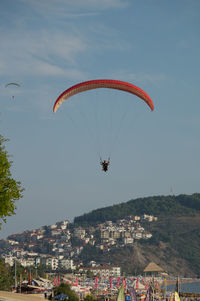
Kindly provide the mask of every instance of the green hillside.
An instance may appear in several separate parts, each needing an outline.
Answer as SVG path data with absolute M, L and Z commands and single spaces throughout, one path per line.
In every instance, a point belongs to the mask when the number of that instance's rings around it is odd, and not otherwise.
M 142 198 L 140 198 L 126 202 L 111 206 L 94 210 L 88 213 L 75 218 L 74 223 L 78 225 L 92 225 L 110 220 L 111 221 L 115 221 L 123 218 L 129 215 L 141 215 L 145 213 L 156 216 L 168 216 L 185 215 L 190 215 L 200 211 L 200 194 L 196 193 L 191 195 L 165 196 L 157 196 Z
M 200 194 L 196 193 L 191 195 L 165 196 L 158 196 L 135 199 L 127 202 L 95 210 L 87 214 L 75 218 L 74 223 L 78 226 L 86 226 L 93 225 L 107 221 L 114 221 L 125 218 L 130 215 L 135 215 L 150 214 L 158 217 L 158 221 L 147 224 L 148 229 L 153 235 L 151 239 L 145 240 L 138 240 L 133 246 L 116 249 L 109 252 L 102 252 L 98 254 L 87 249 L 82 254 L 82 259 L 86 260 L 98 258 L 98 262 L 108 262 L 121 265 L 124 271 L 131 273 L 137 272 L 141 272 L 151 260 L 162 266 L 165 271 L 175 275 L 190 276 L 200 276 Z

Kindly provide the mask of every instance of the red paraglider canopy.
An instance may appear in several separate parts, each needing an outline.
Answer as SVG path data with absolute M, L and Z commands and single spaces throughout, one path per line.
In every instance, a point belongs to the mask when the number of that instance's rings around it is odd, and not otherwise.
M 53 111 L 55 114 L 59 107 L 65 100 L 74 95 L 85 91 L 100 88 L 108 88 L 120 90 L 133 94 L 137 96 L 145 101 L 152 111 L 154 110 L 154 106 L 153 102 L 147 93 L 140 88 L 130 83 L 122 81 L 117 80 L 105 79 L 96 79 L 98 80 L 93 80 L 82 82 L 71 87 L 66 90 L 59 96 L 54 104 Z

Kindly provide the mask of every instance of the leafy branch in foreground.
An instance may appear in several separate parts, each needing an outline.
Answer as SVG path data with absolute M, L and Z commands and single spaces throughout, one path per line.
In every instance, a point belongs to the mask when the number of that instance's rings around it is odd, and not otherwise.
M 6 222 L 6 217 L 15 214 L 16 204 L 15 206 L 15 201 L 23 197 L 22 193 L 24 189 L 21 187 L 21 183 L 13 179 L 11 173 L 10 169 L 12 165 L 13 161 L 9 161 L 9 156 L 3 144 L 6 140 L 0 134 L 0 219 L 5 222 Z M 1 221 L 0 223 L 0 228 L 1 226 Z

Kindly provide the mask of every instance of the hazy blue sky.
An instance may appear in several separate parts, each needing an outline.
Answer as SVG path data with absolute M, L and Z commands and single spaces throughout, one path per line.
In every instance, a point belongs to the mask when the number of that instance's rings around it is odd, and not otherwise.
M 5 147 L 13 159 L 12 173 L 15 179 L 21 181 L 25 190 L 23 199 L 18 201 L 16 215 L 8 218 L 0 233 L 2 238 L 14 233 L 67 219 L 72 221 L 74 217 L 92 210 L 138 197 L 170 194 L 171 186 L 174 194 L 200 192 L 200 101 L 199 97 L 200 77 L 200 0 L 21 0 L 0 0 L 0 134 L 9 139 Z M 80 94 L 61 106 L 55 115 L 51 110 L 58 95 L 72 85 L 82 81 L 99 78 L 111 78 L 130 82 L 144 89 L 154 101 L 155 111 L 151 112 L 144 102 L 126 93 L 101 89 Z M 110 171 L 105 175 L 100 169 L 98 151 L 104 157 L 110 154 L 112 147 Z M 11 81 L 22 84 L 21 88 L 4 86 Z M 111 138 L 111 134 L 118 139 Z

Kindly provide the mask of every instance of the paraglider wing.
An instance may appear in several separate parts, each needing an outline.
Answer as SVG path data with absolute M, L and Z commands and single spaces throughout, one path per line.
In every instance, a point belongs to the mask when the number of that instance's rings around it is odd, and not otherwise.
M 57 99 L 54 104 L 53 111 L 55 113 L 62 103 L 69 98 L 74 95 L 85 91 L 100 88 L 107 88 L 120 90 L 133 94 L 137 96 L 145 101 L 152 111 L 154 110 L 154 106 L 153 102 L 147 93 L 140 88 L 130 83 L 125 82 L 116 80 L 106 79 L 98 79 L 96 80 L 92 80 L 80 83 L 73 86 L 64 91 Z
M 9 83 L 5 85 L 5 88 L 11 85 L 15 85 L 16 86 L 21 87 L 21 85 L 17 83 Z

